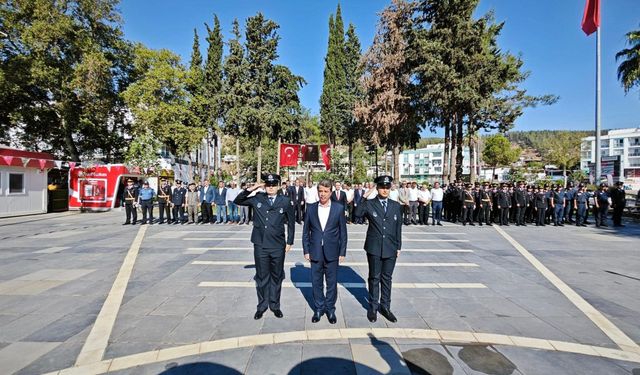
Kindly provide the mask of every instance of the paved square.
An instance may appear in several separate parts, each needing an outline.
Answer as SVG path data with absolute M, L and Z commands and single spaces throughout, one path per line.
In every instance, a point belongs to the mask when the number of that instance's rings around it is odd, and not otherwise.
M 640 285 L 640 225 L 630 223 L 620 231 L 569 227 L 557 228 L 513 227 L 411 226 L 402 228 L 404 248 L 395 271 L 391 307 L 400 320 L 393 325 L 382 318 L 372 325 L 366 318 L 366 256 L 362 249 L 366 226 L 350 225 L 347 258 L 339 271 L 338 324 L 330 325 L 325 318 L 312 325 L 310 271 L 302 256 L 298 225 L 294 250 L 286 256 L 286 279 L 282 294 L 283 320 L 268 313 L 258 322 L 252 319 L 257 301 L 253 284 L 254 268 L 249 226 L 212 225 L 200 226 L 121 226 L 123 212 L 51 215 L 0 220 L 0 367 L 3 373 L 150 373 L 345 374 L 634 374 L 640 373 L 640 299 L 637 292 Z

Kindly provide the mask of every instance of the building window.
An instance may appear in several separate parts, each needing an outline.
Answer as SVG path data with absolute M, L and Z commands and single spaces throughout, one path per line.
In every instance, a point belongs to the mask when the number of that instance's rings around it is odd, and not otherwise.
M 434 152 L 433 154 L 432 152 L 432 157 L 441 157 L 442 153 L 440 152 Z
M 601 143 L 601 148 L 608 148 L 609 146 L 609 140 L 602 140 Z
M 624 138 L 621 138 L 617 139 L 613 139 L 613 147 L 619 148 L 624 147 Z
M 21 173 L 9 173 L 9 194 L 22 194 L 25 192 L 24 187 L 24 175 Z
M 640 137 L 637 137 L 633 138 L 629 138 L 629 145 L 632 146 L 640 146 Z

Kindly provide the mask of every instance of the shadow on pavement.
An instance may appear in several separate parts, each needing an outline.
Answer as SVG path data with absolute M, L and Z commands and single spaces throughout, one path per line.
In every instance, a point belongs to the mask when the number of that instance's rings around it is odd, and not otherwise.
M 167 369 L 158 375 L 205 375 L 209 374 L 224 375 L 241 375 L 240 372 L 232 368 L 222 365 L 209 362 L 196 362 L 182 365 L 168 364 Z

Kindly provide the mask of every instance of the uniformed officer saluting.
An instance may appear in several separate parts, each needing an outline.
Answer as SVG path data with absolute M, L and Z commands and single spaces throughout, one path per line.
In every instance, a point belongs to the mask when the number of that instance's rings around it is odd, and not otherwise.
M 295 219 L 294 210 L 288 197 L 277 194 L 280 181 L 280 176 L 273 174 L 263 176 L 264 183 L 254 185 L 250 189 L 244 190 L 233 200 L 237 205 L 253 207 L 253 219 L 254 225 L 250 241 L 254 244 L 254 255 L 256 270 L 256 285 L 258 300 L 257 310 L 254 316 L 256 320 L 261 318 L 268 307 L 277 318 L 282 318 L 283 314 L 280 308 L 280 299 L 282 283 L 284 279 L 284 263 L 285 253 L 291 249 L 294 241 Z M 260 192 L 250 198 L 250 194 L 255 190 L 264 186 L 267 193 Z M 285 224 L 287 228 L 287 237 L 285 243 Z
M 377 199 L 366 199 L 375 191 L 371 188 L 364 196 L 363 202 L 356 209 L 355 216 L 367 218 L 369 223 L 364 246 L 367 256 L 369 269 L 368 286 L 370 304 L 367 315 L 370 322 L 376 322 L 378 311 L 391 322 L 397 322 L 396 318 L 390 309 L 392 280 L 392 275 L 397 258 L 401 250 L 402 210 L 400 204 L 388 198 L 391 185 L 393 178 L 389 176 L 379 176 L 375 180 L 377 187 Z M 382 290 L 380 294 L 380 284 L 382 284 Z

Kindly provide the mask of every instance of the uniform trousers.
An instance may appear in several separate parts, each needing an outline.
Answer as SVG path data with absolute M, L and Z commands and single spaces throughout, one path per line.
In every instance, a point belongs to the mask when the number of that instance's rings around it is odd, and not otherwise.
M 397 256 L 387 258 L 367 253 L 367 258 L 369 270 L 368 284 L 369 300 L 370 307 L 373 311 L 377 311 L 381 305 L 389 311 L 391 300 L 392 276 L 396 261 Z
M 595 215 L 596 223 L 597 226 L 604 225 L 606 225 L 607 214 L 609 206 L 608 204 L 603 204 L 601 201 L 597 210 L 597 214 Z
M 258 301 L 257 311 L 265 311 L 268 307 L 272 310 L 276 310 L 280 309 L 280 300 L 282 284 L 285 276 L 284 271 L 284 264 L 285 254 L 284 247 L 276 248 L 263 248 L 262 246 L 254 244 L 254 258 L 256 269 L 256 274 L 255 278 Z
M 171 222 L 171 210 L 170 205 L 166 202 L 159 201 L 158 203 L 159 211 L 159 222 L 162 223 L 164 222 L 164 217 L 166 212 L 167 222 Z
M 537 218 L 536 225 L 545 225 L 545 222 L 546 208 L 542 207 L 537 207 Z
M 150 200 L 141 200 L 142 218 L 142 223 L 153 223 L 153 203 L 152 199 L 148 199 Z
M 525 223 L 525 215 L 526 207 L 522 206 L 518 206 L 517 208 L 516 206 L 516 224 L 520 225 L 524 225 Z
M 508 225 L 509 221 L 508 222 L 509 211 L 509 207 L 502 207 L 500 210 L 500 225 Z
M 487 226 L 491 224 L 491 209 L 489 205 L 485 206 L 481 205 L 479 211 L 478 217 L 478 221 L 482 224 L 483 220 Z
M 468 223 L 466 222 L 473 223 L 473 214 L 474 208 L 473 203 L 470 204 L 466 203 L 463 205 L 462 212 L 462 218 L 461 220 L 463 224 L 464 224 Z
M 582 203 L 578 203 L 576 217 L 576 225 L 581 225 L 585 223 L 587 210 L 586 204 Z
M 172 209 L 173 213 L 173 219 L 174 223 L 180 222 L 180 223 L 184 222 L 184 209 L 183 205 L 174 205 Z
M 138 208 L 134 207 L 133 203 L 129 203 L 129 201 L 128 200 L 125 204 L 126 222 L 127 223 L 131 223 L 136 224 L 137 220 L 137 209 Z M 133 221 L 130 220 L 132 219 Z
M 555 208 L 555 212 L 554 223 L 557 224 L 562 224 L 562 223 L 564 216 L 564 205 L 562 205 L 556 204 Z

